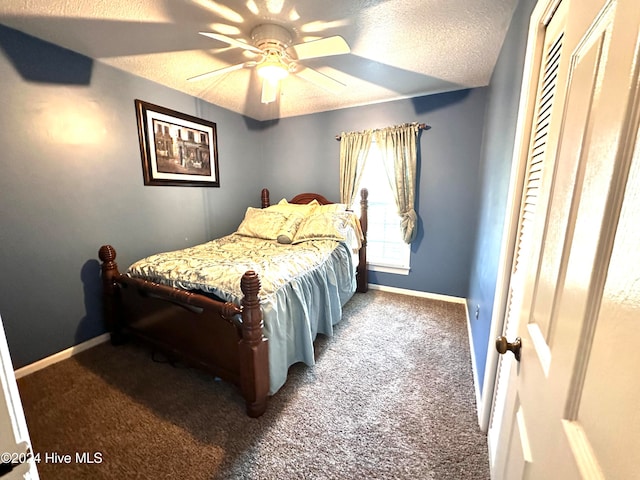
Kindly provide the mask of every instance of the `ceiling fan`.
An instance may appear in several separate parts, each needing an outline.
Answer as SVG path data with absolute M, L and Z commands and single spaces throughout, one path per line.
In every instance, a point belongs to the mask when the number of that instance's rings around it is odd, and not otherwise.
M 256 68 L 257 73 L 262 79 L 262 90 L 261 99 L 262 103 L 270 103 L 276 100 L 278 94 L 280 82 L 291 73 L 334 93 L 338 93 L 346 85 L 341 82 L 307 66 L 303 65 L 298 61 L 316 58 L 350 53 L 350 48 L 346 41 L 340 36 L 333 36 L 292 45 L 292 34 L 284 27 L 277 24 L 262 24 L 255 27 L 250 35 L 254 45 L 217 33 L 209 32 L 198 32 L 202 35 L 224 42 L 231 46 L 240 48 L 258 55 L 256 60 L 240 63 L 188 78 L 188 81 L 197 81 L 245 68 Z

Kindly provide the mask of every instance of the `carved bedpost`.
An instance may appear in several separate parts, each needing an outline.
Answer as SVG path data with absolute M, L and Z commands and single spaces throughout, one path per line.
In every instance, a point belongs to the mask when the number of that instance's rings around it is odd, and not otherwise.
M 101 269 L 102 273 L 103 295 L 103 312 L 105 324 L 111 335 L 111 342 L 114 344 L 121 344 L 124 340 L 121 330 L 120 317 L 122 310 L 121 305 L 120 288 L 115 279 L 120 275 L 116 261 L 116 250 L 110 245 L 104 245 L 99 250 L 99 257 L 102 262 Z
M 366 251 L 368 220 L 368 190 L 364 187 L 361 191 L 361 200 L 360 204 L 361 208 L 360 223 L 364 238 L 362 247 L 359 251 L 359 264 L 357 272 L 357 291 L 365 294 L 368 290 L 368 276 Z
M 267 188 L 263 188 L 261 192 L 261 204 L 262 208 L 266 208 L 270 206 L 269 190 Z
M 263 333 L 263 319 L 258 294 L 260 290 L 260 281 L 258 275 L 253 271 L 247 271 L 241 279 L 241 289 L 244 295 L 242 302 L 242 338 L 239 343 L 241 388 L 246 404 L 247 414 L 251 417 L 260 417 L 266 410 L 270 382 L 268 354 L 268 342 Z

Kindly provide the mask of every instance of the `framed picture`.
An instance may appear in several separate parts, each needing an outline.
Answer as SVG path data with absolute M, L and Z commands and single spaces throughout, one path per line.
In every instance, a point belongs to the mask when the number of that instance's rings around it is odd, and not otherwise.
M 220 187 L 219 177 L 216 124 L 212 122 L 181 113 L 136 99 L 135 103 L 143 172 L 145 185 L 205 186 L 212 187 Z

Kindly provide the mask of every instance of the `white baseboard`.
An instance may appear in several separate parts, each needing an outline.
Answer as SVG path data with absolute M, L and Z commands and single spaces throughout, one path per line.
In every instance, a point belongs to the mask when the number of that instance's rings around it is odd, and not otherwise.
M 471 323 L 471 316 L 469 310 L 469 305 L 465 301 L 465 308 L 470 350 L 472 365 L 473 378 L 476 400 L 476 410 L 477 412 L 479 425 L 482 425 L 481 414 L 482 396 L 479 382 L 475 351 L 472 334 Z
M 14 371 L 16 379 L 23 377 L 73 356 L 83 351 L 98 345 L 107 341 L 111 338 L 109 333 L 106 333 L 71 347 L 18 369 Z
M 384 291 L 406 295 L 432 299 L 437 300 L 445 301 L 455 303 L 466 304 L 466 298 L 431 293 L 420 291 L 411 290 L 394 287 L 385 286 L 376 284 L 368 284 L 369 289 L 376 290 Z

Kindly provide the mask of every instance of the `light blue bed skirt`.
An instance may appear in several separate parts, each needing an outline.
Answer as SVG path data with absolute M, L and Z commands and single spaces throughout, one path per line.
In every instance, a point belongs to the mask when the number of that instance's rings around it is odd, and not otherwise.
M 265 335 L 269 341 L 270 395 L 274 394 L 285 384 L 289 367 L 301 361 L 310 366 L 315 363 L 313 343 L 318 333 L 332 337 L 334 326 L 342 319 L 342 308 L 354 294 L 356 289 L 356 282 L 352 257 L 346 244 L 340 243 L 326 261 L 314 269 L 295 278 L 264 300 L 261 300 Z M 226 298 L 225 300 L 239 303 L 241 298 Z

